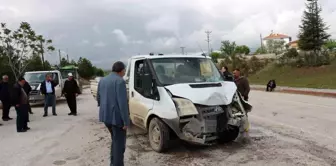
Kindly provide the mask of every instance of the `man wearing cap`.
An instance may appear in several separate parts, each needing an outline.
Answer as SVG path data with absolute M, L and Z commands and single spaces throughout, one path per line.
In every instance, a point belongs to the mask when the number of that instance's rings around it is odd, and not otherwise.
M 3 75 L 5 76 L 2 76 L 2 82 L 0 84 L 0 99 L 2 103 L 3 107 L 2 119 L 5 121 L 11 120 L 13 119 L 9 117 L 9 113 L 11 105 L 10 97 L 10 93 L 8 80 L 8 76 L 7 75 Z
M 16 120 L 17 126 L 17 132 L 25 132 L 30 129 L 28 126 L 27 115 L 28 117 L 28 97 L 23 88 L 24 85 L 26 81 L 25 80 L 23 77 L 21 77 L 17 80 L 19 81 L 13 86 L 13 98 L 12 100 L 15 107 L 15 109 L 17 113 L 17 122 Z
M 72 73 L 68 73 L 68 80 L 66 80 L 64 84 L 64 88 L 62 90 L 62 94 L 66 97 L 67 103 L 69 107 L 70 111 L 69 116 L 72 115 L 76 116 L 77 114 L 77 109 L 76 98 L 80 92 L 78 85 L 76 81 L 77 80 L 74 80 Z

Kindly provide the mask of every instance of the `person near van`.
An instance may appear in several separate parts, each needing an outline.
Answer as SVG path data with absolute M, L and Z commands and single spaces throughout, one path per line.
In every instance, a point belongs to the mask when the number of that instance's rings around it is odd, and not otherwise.
M 26 81 L 25 80 L 23 77 L 21 77 L 17 80 L 19 81 L 13 86 L 13 93 L 12 97 L 13 104 L 17 113 L 17 123 L 16 121 L 17 132 L 25 132 L 30 129 L 28 126 L 27 115 L 29 114 L 28 111 L 28 97 L 26 93 L 23 88 Z
M 13 120 L 9 117 L 9 113 L 11 105 L 10 94 L 8 79 L 8 76 L 6 75 L 3 76 L 2 77 L 2 81 L 0 85 L 0 99 L 2 103 L 2 108 L 3 112 L 2 113 L 2 117 L 3 121 Z
M 31 114 L 33 114 L 31 108 L 29 101 L 29 95 L 32 89 L 30 85 L 26 80 L 25 83 L 23 87 L 24 90 L 28 98 L 27 104 L 28 112 Z M 27 121 L 27 122 L 31 121 L 29 119 L 29 114 L 26 115 Z
M 225 67 L 222 67 L 221 72 L 223 75 L 225 80 L 228 81 L 233 81 L 234 80 L 232 75 L 229 71 L 227 66 L 223 66 Z
M 240 93 L 245 101 L 248 101 L 249 97 L 250 88 L 249 83 L 246 77 L 241 76 L 241 74 L 239 69 L 235 69 L 233 73 L 234 77 L 234 82 L 236 83 L 237 89 Z
M 52 114 L 55 116 L 57 116 L 56 111 L 56 103 L 55 88 L 57 85 L 52 79 L 51 73 L 46 75 L 46 80 L 41 83 L 41 85 L 40 90 L 42 94 L 43 94 L 45 99 L 44 104 L 44 113 L 43 117 L 47 117 L 48 115 L 48 107 L 51 106 L 52 106 Z
M 72 115 L 77 116 L 77 109 L 76 98 L 80 92 L 78 85 L 76 81 L 75 79 L 74 81 L 73 75 L 72 73 L 68 73 L 68 80 L 66 80 L 64 84 L 64 88 L 62 89 L 62 93 L 65 97 L 69 108 L 70 110 L 69 116 Z
M 97 99 L 99 110 L 99 121 L 104 122 L 110 133 L 112 139 L 110 159 L 111 161 L 110 165 L 117 166 L 124 166 L 124 154 L 126 146 L 126 131 L 130 124 L 128 103 L 127 94 L 126 84 L 123 78 L 125 74 L 125 64 L 119 61 L 114 63 L 112 69 L 112 73 L 104 77 L 99 81 L 98 86 L 97 95 Z

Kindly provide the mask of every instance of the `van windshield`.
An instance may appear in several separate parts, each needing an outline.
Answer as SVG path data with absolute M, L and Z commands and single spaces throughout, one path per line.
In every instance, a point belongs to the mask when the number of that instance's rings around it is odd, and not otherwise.
M 156 74 L 159 80 L 159 82 L 165 85 L 169 85 L 181 83 L 194 83 L 215 82 L 224 81 L 222 77 L 217 68 L 211 60 L 207 58 L 161 58 L 159 59 L 152 59 L 151 61 L 153 65 Z

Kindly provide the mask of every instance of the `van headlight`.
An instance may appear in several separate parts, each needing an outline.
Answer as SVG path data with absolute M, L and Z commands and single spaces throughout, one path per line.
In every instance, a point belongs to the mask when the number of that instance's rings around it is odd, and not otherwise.
M 173 98 L 173 100 L 177 109 L 178 113 L 180 117 L 183 116 L 197 115 L 198 113 L 197 109 L 193 103 L 189 100 L 187 99 L 177 98 Z

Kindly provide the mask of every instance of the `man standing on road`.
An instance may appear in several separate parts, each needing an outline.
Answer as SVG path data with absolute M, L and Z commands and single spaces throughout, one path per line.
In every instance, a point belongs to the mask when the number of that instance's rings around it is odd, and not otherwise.
M 77 109 L 76 98 L 80 92 L 77 82 L 73 78 L 73 77 L 72 73 L 68 73 L 68 80 L 65 81 L 63 91 L 62 89 L 62 94 L 64 94 L 66 98 L 68 106 L 69 106 L 71 112 L 67 115 L 72 115 L 77 116 Z
M 51 106 L 52 106 L 52 114 L 55 116 L 57 116 L 56 111 L 56 103 L 55 90 L 56 84 L 52 79 L 51 74 L 47 74 L 46 76 L 46 80 L 45 81 L 41 83 L 41 87 L 40 90 L 42 94 L 43 94 L 45 98 L 44 105 L 44 113 L 43 117 L 47 117 L 48 115 L 48 107 Z
M 111 134 L 112 140 L 111 151 L 111 155 L 110 157 L 111 161 L 110 166 L 124 166 L 124 155 L 126 143 L 126 131 L 129 125 L 130 125 L 128 104 L 126 84 L 123 78 L 125 74 L 125 65 L 119 61 L 114 63 L 112 69 L 112 73 L 105 77 L 100 80 L 98 84 L 97 96 L 98 106 L 100 107 L 99 112 L 99 120 L 105 124 Z
M 250 91 L 250 88 L 249 83 L 246 77 L 241 76 L 240 70 L 239 69 L 235 69 L 233 73 L 234 75 L 234 82 L 236 83 L 238 91 L 239 91 L 242 96 L 243 96 L 244 100 L 248 101 L 249 96 L 248 98 L 248 96 Z
M 21 76 L 18 80 L 18 82 L 14 85 L 13 90 L 12 100 L 16 110 L 17 114 L 17 132 L 25 132 L 30 129 L 28 126 L 27 122 L 28 110 L 28 97 L 23 88 L 23 87 L 25 83 L 25 79 L 22 77 Z
M 27 107 L 28 107 L 28 111 L 30 114 L 34 114 L 33 113 L 31 109 L 31 107 L 29 101 L 29 95 L 32 89 L 29 83 L 26 81 L 23 87 L 24 90 L 28 98 Z M 27 114 L 26 119 L 27 117 L 27 122 L 31 121 L 29 119 L 29 114 Z
M 2 83 L 0 85 L 0 99 L 2 103 L 3 107 L 2 109 L 3 109 L 2 117 L 3 121 L 13 120 L 9 117 L 9 113 L 11 105 L 10 94 L 8 79 L 8 76 L 6 75 L 3 76 L 2 77 Z

